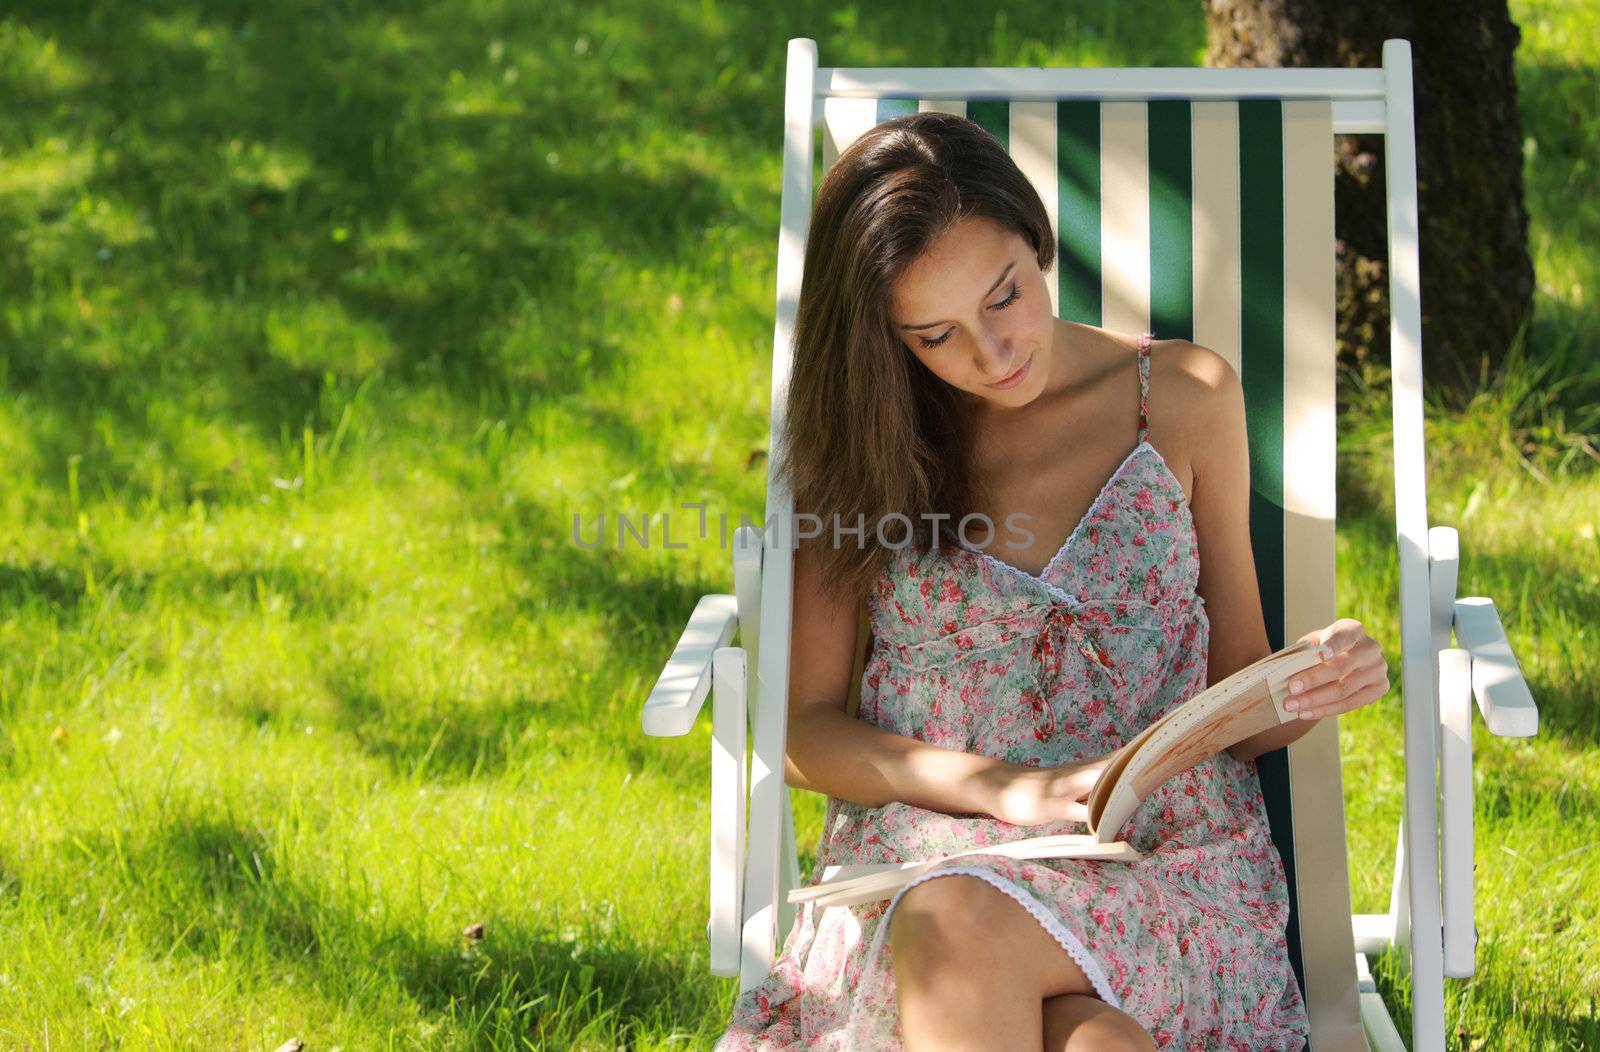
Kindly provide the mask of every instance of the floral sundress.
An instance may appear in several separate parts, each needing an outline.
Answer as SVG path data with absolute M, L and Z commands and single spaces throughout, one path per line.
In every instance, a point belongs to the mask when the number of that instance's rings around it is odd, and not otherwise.
M 802 906 L 768 977 L 738 997 L 718 1052 L 791 1049 L 902 1049 L 887 923 L 902 895 L 921 882 L 960 873 L 982 879 L 1017 901 L 1082 969 L 1100 998 L 1130 1014 L 1163 1049 L 1291 1050 L 1304 1047 L 1310 1029 L 1284 938 L 1289 906 L 1283 864 L 1273 844 L 1254 766 L 1219 751 L 1161 786 L 1142 802 L 1121 835 L 1150 858 L 1138 863 L 968 855 L 920 875 L 891 899 L 853 906 Z M 1147 437 L 1150 333 L 1141 334 L 1138 351 L 1140 395 L 1138 444 L 1117 467 L 1067 540 L 1037 577 L 967 544 L 899 549 L 866 601 L 875 643 L 862 676 L 859 720 L 940 746 L 1033 766 L 1066 764 L 1110 752 L 1205 686 L 1209 624 L 1197 586 L 1198 540 L 1182 486 Z M 1079 822 L 1020 827 L 986 815 L 951 815 L 894 801 L 876 808 L 829 797 L 812 881 L 829 865 L 924 859 L 1037 835 L 1086 832 Z

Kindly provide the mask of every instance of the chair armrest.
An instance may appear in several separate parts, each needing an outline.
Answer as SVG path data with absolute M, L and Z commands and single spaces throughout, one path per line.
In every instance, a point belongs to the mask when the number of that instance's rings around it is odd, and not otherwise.
M 1498 736 L 1529 737 L 1538 733 L 1538 711 L 1520 667 L 1510 646 L 1493 601 L 1484 596 L 1459 599 L 1454 605 L 1454 624 L 1457 641 L 1471 654 L 1471 674 L 1473 695 L 1490 731 Z
M 653 736 L 682 736 L 692 728 L 711 686 L 713 657 L 717 649 L 728 645 L 734 637 L 739 623 L 735 596 L 723 594 L 704 595 L 698 602 L 685 629 L 643 707 L 642 726 L 645 734 Z

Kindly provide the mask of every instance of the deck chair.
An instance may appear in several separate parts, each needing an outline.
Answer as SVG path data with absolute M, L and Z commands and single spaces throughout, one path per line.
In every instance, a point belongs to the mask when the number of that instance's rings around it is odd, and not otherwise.
M 812 194 L 814 135 L 820 125 L 824 171 L 861 132 L 894 115 L 932 108 L 964 113 L 994 134 L 1038 188 L 1059 237 L 1059 259 L 1048 278 L 1059 317 L 1114 329 L 1191 339 L 1224 355 L 1241 375 L 1246 396 L 1252 479 L 1250 527 L 1270 641 L 1274 648 L 1335 619 L 1335 308 L 1333 135 L 1358 131 L 1386 135 L 1395 483 L 1406 783 L 1390 911 L 1352 917 L 1336 725 L 1332 720 L 1257 762 L 1273 835 L 1287 871 L 1293 907 L 1286 936 L 1318 1052 L 1404 1048 L 1369 975 L 1367 957 L 1398 946 L 1413 983 L 1412 1047 L 1444 1049 L 1444 978 L 1470 976 L 1474 963 L 1471 742 L 1473 698 L 1493 734 L 1527 736 L 1537 728 L 1537 711 L 1490 599 L 1456 597 L 1458 535 L 1426 518 L 1412 73 L 1408 41 L 1386 40 L 1381 69 L 1278 69 L 820 68 L 814 41 L 789 41 L 770 437 L 779 435 Z M 767 974 L 795 916 L 786 892 L 800 882 L 790 798 L 783 782 L 793 560 L 792 499 L 769 473 L 765 527 L 738 530 L 733 555 L 734 593 L 702 597 L 642 711 L 647 735 L 684 735 L 711 692 L 713 732 L 709 941 L 712 970 L 750 988 Z M 747 718 L 753 718 L 753 746 L 746 771 Z

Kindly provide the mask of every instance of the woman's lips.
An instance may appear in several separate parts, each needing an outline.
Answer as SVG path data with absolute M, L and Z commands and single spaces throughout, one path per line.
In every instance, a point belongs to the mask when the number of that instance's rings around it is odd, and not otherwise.
M 1017 371 L 1000 381 L 986 385 L 995 389 L 1008 389 L 1017 385 L 1025 378 L 1031 366 L 1031 357 Z

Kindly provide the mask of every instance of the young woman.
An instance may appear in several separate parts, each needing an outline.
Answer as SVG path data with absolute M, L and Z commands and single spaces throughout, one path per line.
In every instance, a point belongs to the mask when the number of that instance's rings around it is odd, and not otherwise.
M 1086 831 L 1084 798 L 1107 754 L 1184 699 L 1269 652 L 1248 532 L 1249 467 L 1241 381 L 1222 357 L 1191 342 L 1109 331 L 1054 318 L 1046 282 L 1056 241 L 1038 194 L 994 138 L 966 118 L 928 111 L 880 123 L 845 151 L 819 188 L 808 244 L 780 463 L 799 510 L 821 517 L 822 535 L 797 549 L 786 780 L 830 797 L 815 866 L 926 858 L 1029 836 Z M 739 998 L 719 1049 L 1301 1049 L 1309 1028 L 1286 948 L 1287 886 L 1266 818 L 1252 758 L 1301 736 L 1316 720 L 1372 702 L 1389 688 L 1382 652 L 1357 621 L 1342 619 L 1308 635 L 1336 655 L 1300 674 L 1299 719 L 1213 755 L 1152 793 L 1123 830 L 1123 838 L 1154 855 L 1140 864 L 975 855 L 933 869 L 884 903 L 802 910 L 769 977 Z M 865 599 L 873 640 L 855 716 L 845 711 L 861 602 Z

